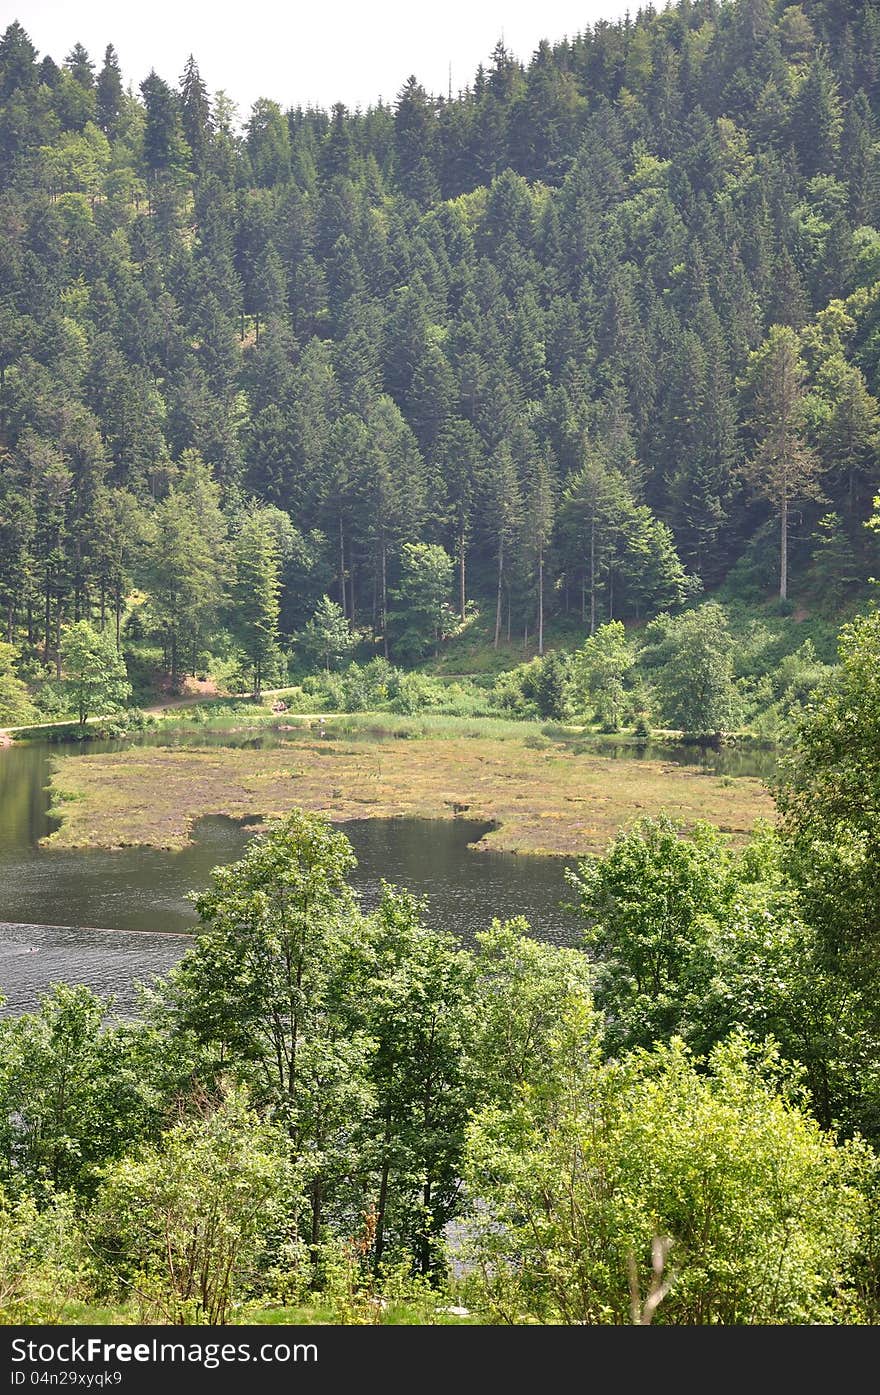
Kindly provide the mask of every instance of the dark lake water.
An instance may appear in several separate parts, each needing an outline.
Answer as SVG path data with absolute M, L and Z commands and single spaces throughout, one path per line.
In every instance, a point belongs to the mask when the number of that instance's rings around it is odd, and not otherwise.
M 0 750 L 0 989 L 5 1013 L 32 1010 L 39 994 L 55 981 L 84 983 L 98 992 L 115 994 L 117 1010 L 128 1011 L 135 1001 L 134 984 L 167 971 L 185 950 L 197 920 L 187 894 L 207 886 L 212 868 L 240 857 L 250 835 L 247 826 L 220 815 L 199 820 L 192 845 L 175 853 L 147 848 L 112 850 L 57 850 L 39 846 L 50 827 L 47 787 L 50 756 L 75 750 L 32 743 Z M 352 880 L 366 910 L 375 904 L 383 877 L 427 899 L 427 921 L 468 941 L 494 917 L 526 916 L 536 936 L 562 944 L 577 941 L 577 919 L 564 905 L 568 895 L 563 859 L 473 851 L 467 846 L 485 833 L 487 825 L 470 821 L 395 819 L 351 822 L 341 825 L 359 861 Z M 677 758 L 735 775 L 764 773 L 753 758 L 736 752 L 701 752 L 693 749 L 619 747 L 601 750 L 627 758 Z M 275 735 L 209 737 L 199 730 L 174 736 L 175 743 L 205 744 L 206 739 L 251 746 L 284 739 Z M 76 759 L 112 747 L 91 742 L 76 752 Z

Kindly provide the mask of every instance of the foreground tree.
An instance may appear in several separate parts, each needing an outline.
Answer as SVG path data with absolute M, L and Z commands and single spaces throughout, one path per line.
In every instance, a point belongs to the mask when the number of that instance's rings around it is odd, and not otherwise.
M 386 1257 L 409 1257 L 418 1273 L 439 1275 L 444 1263 L 442 1240 L 446 1226 L 460 1208 L 461 1163 L 467 1114 L 478 1098 L 479 1082 L 473 1050 L 475 1027 L 473 961 L 454 937 L 425 926 L 420 904 L 407 893 L 384 885 L 380 904 L 366 928 L 363 989 L 364 1027 L 373 1043 L 368 1071 L 375 1095 L 374 1111 L 365 1129 L 366 1155 L 373 1164 L 372 1236 L 374 1269 L 379 1270 Z
M 289 1224 L 292 1186 L 283 1134 L 252 1112 L 244 1091 L 228 1092 L 217 1101 L 207 1098 L 191 1103 L 191 1111 L 163 1135 L 161 1142 L 119 1162 L 108 1171 L 90 1217 L 91 1243 L 115 1289 L 126 1295 L 132 1294 L 144 1322 L 221 1325 L 230 1321 L 234 1303 L 243 1288 L 258 1282 L 260 1261 L 274 1234 Z
M 791 752 L 783 758 L 776 798 L 782 815 L 781 834 L 791 874 L 799 888 L 806 919 L 821 932 L 830 953 L 849 966 L 858 981 L 877 982 L 877 951 L 880 944 L 880 897 L 876 872 L 880 856 L 880 832 L 874 812 L 880 793 L 880 612 L 874 609 L 842 628 L 839 640 L 839 665 L 800 724 Z
M 204 1070 L 219 1077 L 231 1060 L 251 1090 L 255 1105 L 267 1110 L 287 1134 L 292 1158 L 307 1161 L 308 1216 L 305 1237 L 317 1266 L 326 1208 L 350 1171 L 349 1147 L 370 1102 L 365 1070 L 367 1043 L 353 1021 L 350 1001 L 359 912 L 346 878 L 355 861 L 349 841 L 320 817 L 295 812 L 250 843 L 243 860 L 213 872 L 212 885 L 195 903 L 203 928 L 193 948 L 169 976 L 163 1014 L 172 1034 L 198 1043 Z
M 647 1321 L 643 1295 L 663 1293 L 652 1319 L 661 1324 L 748 1324 L 833 1322 L 852 1310 L 848 1290 L 858 1256 L 865 1209 L 858 1185 L 870 1172 L 870 1161 L 860 1144 L 842 1149 L 779 1089 L 779 1066 L 771 1052 L 756 1052 L 737 1038 L 714 1050 L 707 1071 L 677 1042 L 600 1065 L 596 1040 L 587 1023 L 580 1042 L 569 1037 L 553 1043 L 553 1086 L 549 1092 L 523 1092 L 513 1111 L 489 1109 L 474 1118 L 469 1130 L 467 1178 L 471 1194 L 481 1200 L 470 1221 L 471 1289 L 495 1321 L 603 1324 Z M 666 1268 L 651 1261 L 659 1242 Z
M 685 1001 L 701 986 L 709 970 L 707 940 L 711 920 L 725 917 L 736 885 L 731 857 L 722 835 L 709 824 L 698 824 L 689 838 L 667 817 L 643 819 L 619 835 L 605 855 L 581 861 L 567 877 L 577 894 L 584 925 L 584 945 L 596 956 L 596 1000 L 606 1015 L 611 1044 L 615 1050 L 650 1045 L 658 1038 L 666 1039 L 680 1030 Z
M 83 1196 L 94 1192 L 100 1169 L 148 1133 L 155 1122 L 152 1110 L 157 1102 L 151 1086 L 151 1071 L 141 1051 L 138 1029 L 107 1024 L 109 1004 L 82 985 L 57 984 L 41 998 L 35 1012 L 0 1018 L 0 1180 L 20 1189 L 22 1185 L 37 1192 L 45 1185 Z

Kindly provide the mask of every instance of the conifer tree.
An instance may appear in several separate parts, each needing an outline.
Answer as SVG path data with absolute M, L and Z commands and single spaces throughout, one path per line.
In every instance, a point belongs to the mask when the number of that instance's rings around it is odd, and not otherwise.
M 111 136 L 115 133 L 116 127 L 123 105 L 123 88 L 122 77 L 116 50 L 112 44 L 108 44 L 105 52 L 103 64 L 98 74 L 96 82 L 96 105 L 98 124 L 107 136 Z
M 750 420 L 756 446 L 743 467 L 743 475 L 756 492 L 775 506 L 780 520 L 780 568 L 779 595 L 784 601 L 788 595 L 788 545 L 791 505 L 806 499 L 821 497 L 819 457 L 806 440 L 804 415 L 805 369 L 796 334 L 790 327 L 774 325 L 763 345 L 750 356 L 745 383 L 751 402 Z
M 250 510 L 244 518 L 232 545 L 232 580 L 230 588 L 231 626 L 251 664 L 253 673 L 253 695 L 259 699 L 265 675 L 277 657 L 280 582 L 278 544 L 270 519 L 262 510 Z

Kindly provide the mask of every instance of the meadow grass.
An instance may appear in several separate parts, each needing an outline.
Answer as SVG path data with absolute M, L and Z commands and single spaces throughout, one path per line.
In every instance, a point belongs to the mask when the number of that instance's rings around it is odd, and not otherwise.
M 773 818 L 773 801 L 760 780 L 744 777 L 732 779 L 662 760 L 617 760 L 545 733 L 539 724 L 496 719 L 350 714 L 325 725 L 325 735 L 291 721 L 279 744 L 264 748 L 141 746 L 115 752 L 55 757 L 51 782 L 54 809 L 62 823 L 45 841 L 63 847 L 148 845 L 171 849 L 188 843 L 196 819 L 217 813 L 266 821 L 299 807 L 343 823 L 352 819 L 405 817 L 465 818 L 493 825 L 476 846 L 500 851 L 577 855 L 602 851 L 620 828 L 637 817 L 665 812 L 687 827 L 702 819 L 743 840 L 758 818 Z

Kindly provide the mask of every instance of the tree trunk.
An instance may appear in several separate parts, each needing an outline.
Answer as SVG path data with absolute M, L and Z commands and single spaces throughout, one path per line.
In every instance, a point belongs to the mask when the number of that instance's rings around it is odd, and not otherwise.
M 385 542 L 383 537 L 381 552 L 381 619 L 383 638 L 383 648 L 386 661 L 389 657 L 389 648 L 387 628 L 387 559 Z
M 498 565 L 496 612 L 494 647 L 497 651 L 499 643 L 502 611 L 502 586 L 504 551 L 504 540 L 502 535 L 499 540 Z
M 384 1233 L 390 1166 L 391 1112 L 389 1107 L 386 1111 L 381 1176 L 377 1207 L 374 1246 L 374 1270 L 379 1271 L 384 1249 Z
M 347 616 L 345 580 L 344 547 L 343 518 L 340 512 L 339 521 L 339 588 L 340 600 L 343 616 Z
M 781 510 L 780 553 L 780 599 L 787 600 L 788 566 L 788 498 L 785 494 L 782 499 Z
M 321 1178 L 317 1177 L 313 1180 L 311 1188 L 311 1212 L 310 1247 L 313 1272 L 317 1272 L 323 1197 L 323 1186 Z
M 44 602 L 45 606 L 44 621 L 44 653 L 43 658 L 44 664 L 48 664 L 51 645 L 51 596 L 50 579 L 48 571 L 45 578 L 45 583 Z
M 595 556 L 595 519 L 591 519 L 590 532 L 590 635 L 595 634 L 596 610 L 596 579 Z
M 464 521 L 460 523 L 459 538 L 459 579 L 460 601 L 460 618 L 463 623 L 466 615 L 466 569 Z
M 418 1238 L 418 1246 L 420 1270 L 421 1274 L 427 1276 L 431 1269 L 431 1242 L 430 1235 L 427 1230 L 427 1217 L 430 1212 L 432 1196 L 432 1182 L 429 1176 L 426 1180 L 423 1189 L 423 1208 L 425 1215 L 425 1222 L 426 1228 Z
M 543 546 L 539 548 L 538 565 L 538 647 L 537 651 L 539 656 L 543 656 L 544 648 L 543 640 L 544 620 L 544 608 L 543 604 L 544 584 L 544 571 Z

